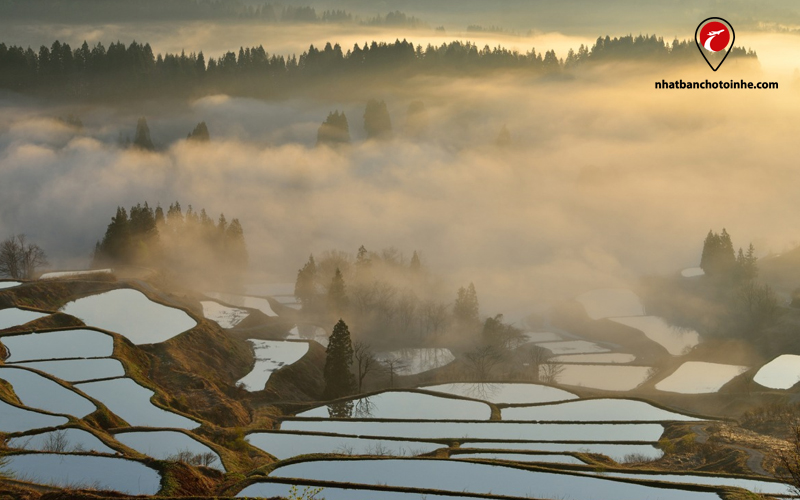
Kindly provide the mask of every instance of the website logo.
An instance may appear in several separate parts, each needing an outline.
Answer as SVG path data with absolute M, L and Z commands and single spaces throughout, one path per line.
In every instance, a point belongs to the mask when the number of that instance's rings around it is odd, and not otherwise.
M 733 46 L 735 35 L 733 28 L 727 21 L 721 18 L 713 17 L 703 21 L 698 25 L 695 36 L 696 43 L 703 57 L 713 71 L 717 71 L 729 54 Z

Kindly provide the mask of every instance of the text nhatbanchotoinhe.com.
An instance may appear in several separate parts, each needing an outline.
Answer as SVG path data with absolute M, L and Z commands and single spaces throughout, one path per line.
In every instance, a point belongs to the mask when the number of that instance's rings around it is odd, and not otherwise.
M 671 81 L 662 80 L 661 82 L 655 81 L 655 89 L 735 89 L 757 90 L 772 89 L 779 89 L 778 82 L 747 82 L 743 80 L 736 81 L 732 80 L 726 81 L 721 80 L 717 81 L 710 81 L 707 79 L 704 81 L 685 81 L 681 80 Z

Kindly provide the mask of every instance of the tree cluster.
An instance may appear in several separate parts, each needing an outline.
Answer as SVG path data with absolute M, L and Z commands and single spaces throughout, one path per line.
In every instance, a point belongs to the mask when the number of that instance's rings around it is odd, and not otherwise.
M 758 274 L 757 259 L 754 246 L 750 244 L 746 252 L 740 247 L 736 254 L 731 239 L 724 227 L 719 235 L 710 229 L 704 241 L 700 265 L 706 275 L 712 277 L 724 277 L 739 281 L 747 282 L 756 279 Z
M 338 145 L 350 143 L 350 135 L 348 122 L 344 112 L 340 113 L 337 110 L 329 114 L 318 130 L 317 139 L 317 145 Z
M 298 271 L 294 294 L 302 306 L 301 313 L 308 321 L 326 325 L 342 317 L 358 332 L 358 339 L 387 349 L 438 343 L 449 331 L 453 320 L 451 306 L 441 299 L 441 285 L 424 267 L 416 251 L 409 260 L 396 249 L 389 248 L 379 252 L 371 252 L 361 245 L 355 256 L 344 252 L 332 251 L 324 253 L 320 259 L 310 256 L 307 263 Z
M 134 2 L 115 0 L 4 0 L 0 5 L 0 17 L 7 19 L 33 19 L 37 21 L 52 20 L 59 22 L 100 22 L 186 20 L 222 21 L 231 20 L 264 23 L 323 23 L 407 26 L 420 27 L 426 25 L 418 19 L 398 11 L 391 12 L 384 16 L 362 19 L 344 10 L 326 10 L 319 13 L 314 7 L 285 5 L 271 2 L 255 3 L 238 0 L 138 0 Z
M 230 51 L 219 57 L 206 60 L 202 52 L 155 55 L 150 45 L 133 42 L 127 46 L 120 42 L 111 43 L 107 49 L 101 42 L 92 47 L 86 42 L 74 50 L 68 44 L 55 41 L 50 47 L 42 46 L 37 50 L 0 43 L 0 87 L 20 91 L 47 92 L 78 97 L 132 95 L 169 91 L 182 94 L 211 89 L 231 93 L 267 93 L 281 89 L 294 90 L 300 83 L 313 83 L 318 75 L 351 75 L 355 73 L 373 74 L 392 70 L 406 76 L 440 72 L 469 74 L 478 71 L 519 68 L 541 73 L 556 71 L 595 61 L 637 59 L 644 57 L 680 62 L 699 55 L 690 42 L 675 41 L 671 46 L 658 37 L 629 37 L 599 38 L 592 48 L 583 46 L 561 61 L 552 50 L 542 53 L 533 49 L 524 53 L 499 47 L 479 47 L 473 43 L 456 41 L 439 45 L 416 46 L 407 40 L 356 45 L 345 52 L 339 44 L 327 43 L 323 49 L 312 46 L 298 57 L 268 54 L 262 46 L 239 49 L 238 53 Z M 729 57 L 756 57 L 755 53 L 735 48 Z
M 239 283 L 247 269 L 248 257 L 243 229 L 238 219 L 234 219 L 229 223 L 222 213 L 215 224 L 203 208 L 198 214 L 190 205 L 184 214 L 178 201 L 170 205 L 166 214 L 160 205 L 154 209 L 147 202 L 131 207 L 129 212 L 119 206 L 101 241 L 97 242 L 93 256 L 93 267 L 134 265 L 170 271 L 184 278 L 207 279 L 214 282 Z

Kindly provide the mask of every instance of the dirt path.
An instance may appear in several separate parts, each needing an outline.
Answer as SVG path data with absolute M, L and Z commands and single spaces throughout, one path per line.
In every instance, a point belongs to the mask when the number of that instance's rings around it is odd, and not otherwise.
M 762 465 L 765 457 L 763 453 L 757 450 L 739 445 L 725 443 L 725 446 L 743 451 L 748 454 L 748 458 L 746 464 L 750 470 L 759 475 L 770 477 L 773 476 L 765 470 Z M 705 428 L 707 424 L 698 424 L 691 427 L 692 431 L 696 434 L 696 441 L 701 444 L 709 441 L 709 435 Z

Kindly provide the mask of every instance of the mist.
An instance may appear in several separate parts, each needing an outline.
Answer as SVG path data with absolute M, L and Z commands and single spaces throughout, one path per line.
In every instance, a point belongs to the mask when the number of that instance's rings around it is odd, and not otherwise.
M 363 101 L 345 92 L 341 100 L 291 100 L 274 102 L 214 95 L 183 103 L 144 102 L 135 108 L 58 105 L 5 93 L 1 101 L 0 168 L 4 179 L 0 204 L 0 233 L 25 232 L 46 249 L 56 267 L 83 267 L 118 205 L 128 207 L 144 200 L 165 207 L 175 200 L 241 220 L 248 243 L 252 280 L 292 280 L 309 253 L 338 248 L 352 253 L 361 245 L 377 250 L 389 246 L 421 252 L 425 265 L 443 274 L 454 288 L 473 281 L 488 312 L 570 296 L 592 287 L 628 284 L 642 274 L 668 273 L 697 264 L 703 236 L 712 227 L 726 227 L 740 247 L 752 241 L 760 252 L 780 252 L 800 240 L 791 219 L 797 177 L 793 127 L 798 96 L 783 79 L 780 91 L 654 91 L 653 81 L 707 78 L 701 68 L 670 68 L 625 64 L 589 69 L 568 80 L 524 79 L 516 72 L 484 78 L 421 77 L 394 87 L 365 88 Z M 396 134 L 390 141 L 365 140 L 362 117 L 367 97 L 386 99 Z M 340 150 L 314 146 L 318 126 L 332 109 L 345 111 L 354 143 Z M 124 149 L 117 144 L 118 136 L 131 136 L 138 116 L 146 115 L 159 152 Z M 423 140 L 413 140 L 404 135 L 407 106 L 416 99 L 425 103 L 428 127 Z M 771 74 L 733 65 L 714 78 L 768 80 Z M 213 141 L 204 145 L 182 140 L 203 119 L 208 123 Z M 70 112 L 79 115 L 85 126 L 80 132 L 55 119 Z M 494 143 L 503 125 L 511 132 L 512 145 L 500 148 Z

